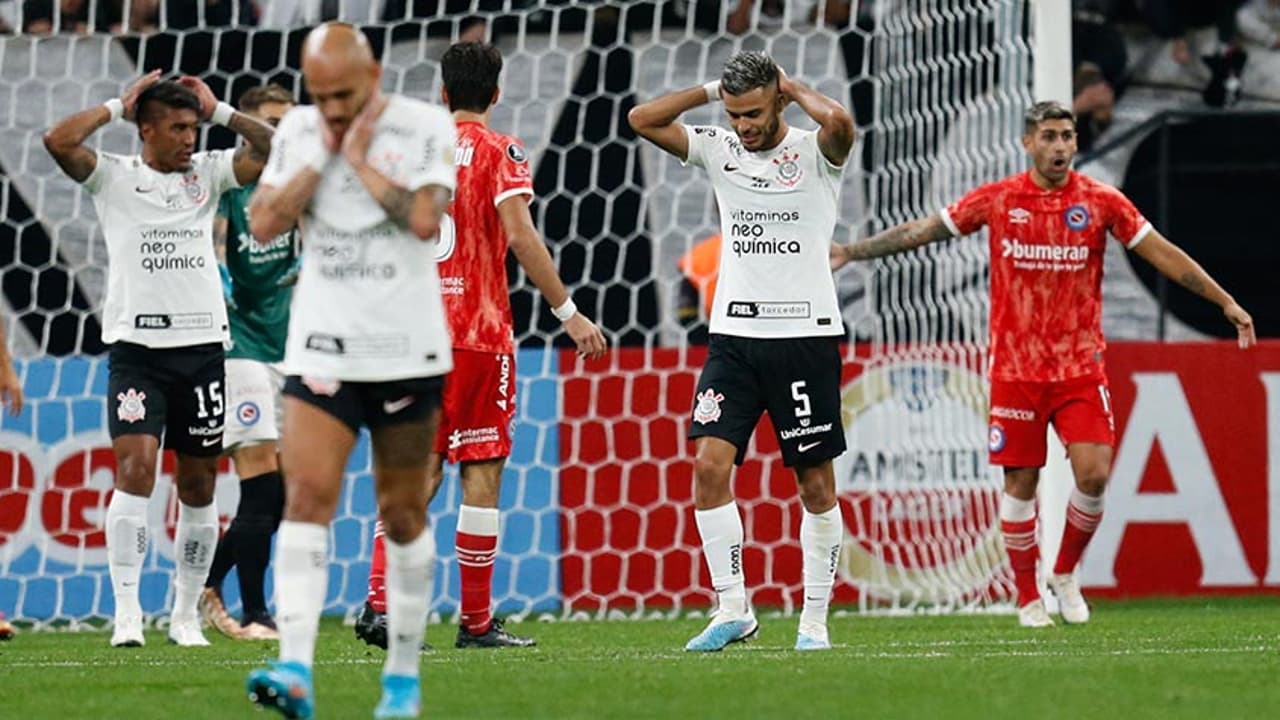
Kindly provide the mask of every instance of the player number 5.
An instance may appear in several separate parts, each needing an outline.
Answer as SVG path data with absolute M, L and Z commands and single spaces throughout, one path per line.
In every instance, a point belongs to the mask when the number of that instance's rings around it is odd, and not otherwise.
M 807 381 L 796 381 L 791 384 L 791 393 L 793 398 L 797 403 L 795 410 L 795 417 L 800 418 L 811 416 L 811 409 L 809 397 L 804 390 Z

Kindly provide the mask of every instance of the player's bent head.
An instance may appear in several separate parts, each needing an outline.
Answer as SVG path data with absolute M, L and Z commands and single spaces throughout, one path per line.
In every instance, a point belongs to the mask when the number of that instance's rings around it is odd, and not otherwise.
M 497 101 L 499 77 L 503 66 L 503 59 L 499 49 L 489 43 L 468 42 L 451 45 L 442 57 L 441 66 L 443 81 L 442 98 L 451 111 L 464 111 L 483 113 Z
M 174 81 L 164 81 L 151 86 L 140 94 L 137 101 L 135 121 L 144 147 L 158 168 L 170 172 L 186 169 L 190 164 L 191 155 L 194 151 L 200 118 L 200 101 L 192 90 Z
M 319 26 L 309 33 L 303 46 L 302 57 L 302 71 L 307 90 L 330 130 L 340 137 L 376 91 L 380 82 L 381 69 L 364 34 L 352 25 L 330 21 Z
M 277 126 L 280 120 L 295 103 L 292 93 L 281 85 L 274 83 L 253 87 L 248 90 L 239 98 L 239 110 L 273 126 Z
M 781 129 L 781 114 L 786 101 L 779 90 L 779 68 L 769 55 L 756 51 L 743 51 L 732 56 L 727 62 L 722 73 L 720 87 L 725 110 L 744 148 L 750 151 L 766 149 L 776 143 Z

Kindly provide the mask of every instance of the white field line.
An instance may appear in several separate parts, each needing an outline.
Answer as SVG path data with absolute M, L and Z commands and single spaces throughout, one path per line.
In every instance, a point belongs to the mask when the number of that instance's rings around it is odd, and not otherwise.
M 946 640 L 930 646 L 922 646 L 917 651 L 859 650 L 849 645 L 834 645 L 835 654 L 849 660 L 899 660 L 1030 658 L 1074 658 L 1251 654 L 1277 653 L 1280 646 L 1263 644 L 1228 647 L 1181 647 L 1177 648 L 1133 647 L 1110 649 L 1000 649 L 954 652 L 942 649 L 949 646 Z M 4 663 L 4 668 L 83 668 L 186 667 L 197 664 L 221 668 L 251 667 L 264 665 L 261 659 L 219 659 L 199 662 L 189 655 L 144 659 L 135 657 L 116 660 L 101 658 L 86 660 L 12 660 Z M 598 662 L 603 659 L 652 661 L 689 659 L 696 656 L 682 651 L 629 653 L 624 651 L 556 657 L 559 662 Z M 746 645 L 712 657 L 730 658 L 737 653 L 749 653 L 752 657 L 795 658 L 798 653 L 783 648 Z M 473 656 L 460 653 L 427 653 L 421 657 L 425 664 L 461 664 Z M 381 665 L 381 658 L 340 658 L 316 661 L 317 666 L 340 666 Z M 1014 641 L 1006 644 L 1018 644 L 1022 641 Z

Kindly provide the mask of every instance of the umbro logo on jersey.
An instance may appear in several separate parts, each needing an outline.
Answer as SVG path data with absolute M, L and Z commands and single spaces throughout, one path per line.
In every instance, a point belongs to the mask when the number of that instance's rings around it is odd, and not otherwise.
M 733 165 L 732 163 L 726 162 L 723 166 L 723 171 L 727 173 L 735 172 L 740 169 L 740 166 Z
M 392 415 L 397 413 L 413 404 L 416 399 L 412 396 L 406 396 L 394 401 L 384 401 L 382 408 L 385 414 Z
M 1029 224 L 1031 217 L 1031 212 L 1021 207 L 1016 207 L 1008 211 L 1008 220 L 1010 224 Z

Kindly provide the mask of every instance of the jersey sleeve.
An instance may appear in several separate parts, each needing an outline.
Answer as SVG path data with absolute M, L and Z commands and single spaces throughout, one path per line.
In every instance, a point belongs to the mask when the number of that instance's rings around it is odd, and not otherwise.
M 411 149 L 417 159 L 406 177 L 406 189 L 414 191 L 429 185 L 438 185 L 453 191 L 456 187 L 456 176 L 454 164 L 454 151 L 456 144 L 456 128 L 451 117 L 439 106 L 429 106 L 434 114 L 427 122 L 423 123 L 423 131 L 415 137 L 416 148 Z
M 838 188 L 841 182 L 845 166 L 848 161 L 847 157 L 844 164 L 837 165 L 831 162 L 825 155 L 822 150 L 818 137 L 818 131 L 814 131 L 810 133 L 808 140 L 816 156 L 818 165 L 823 172 L 823 176 L 828 183 Z
M 1154 227 L 1122 192 L 1114 188 L 1109 188 L 1106 195 L 1107 227 L 1109 232 L 1129 249 L 1136 247 Z
M 207 152 L 207 161 L 211 169 L 213 182 L 212 192 L 220 196 L 227 190 L 241 187 L 235 175 L 235 168 L 234 164 L 235 150 L 227 149 Z
M 278 187 L 288 182 L 300 167 L 297 154 L 301 144 L 301 129 L 302 121 L 301 108 L 293 108 L 281 120 L 273 135 L 269 157 L 259 179 L 259 185 Z
M 952 204 L 940 210 L 940 216 L 952 235 L 958 237 L 977 231 L 987 224 L 996 197 L 995 184 L 985 184 L 971 191 Z
M 708 166 L 709 147 L 708 143 L 715 137 L 718 129 L 708 126 L 699 126 L 683 125 L 687 139 L 688 153 L 682 165 L 705 168 Z
M 218 217 L 225 218 L 230 218 L 232 211 L 231 197 L 229 193 L 223 193 L 219 198 L 216 214 Z
M 80 184 L 91 195 L 96 195 L 111 186 L 113 178 L 117 175 L 124 160 L 120 156 L 108 153 L 98 152 L 94 171 Z
M 505 143 L 497 165 L 494 181 L 494 205 L 496 206 L 508 198 L 517 195 L 533 195 L 531 170 L 527 154 L 522 144 L 514 138 L 505 138 Z

